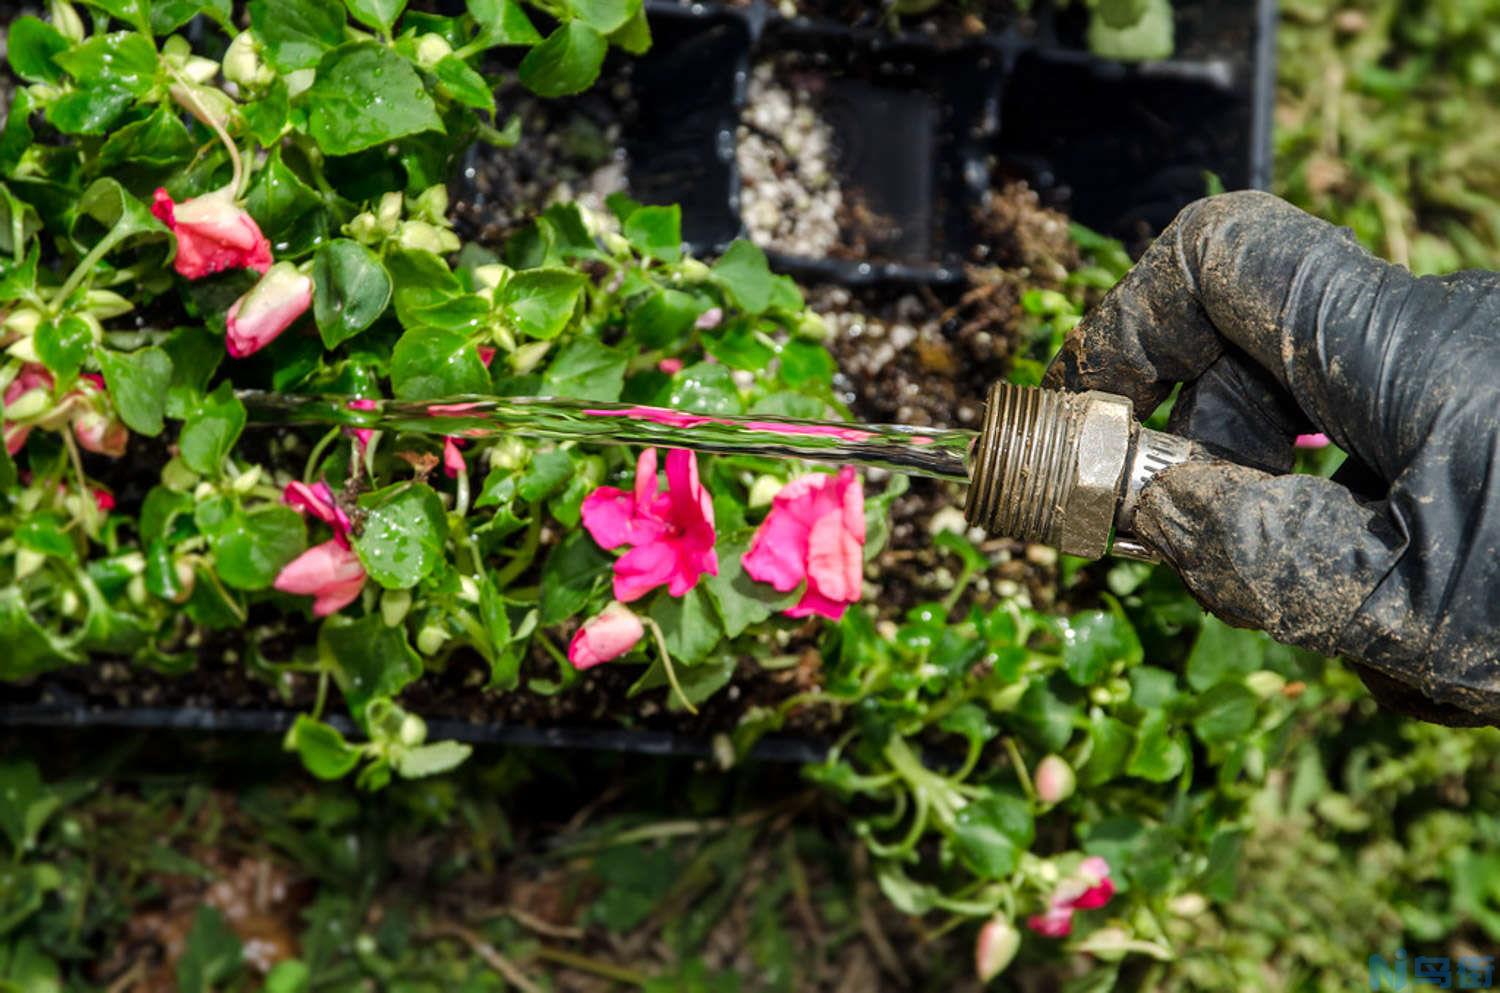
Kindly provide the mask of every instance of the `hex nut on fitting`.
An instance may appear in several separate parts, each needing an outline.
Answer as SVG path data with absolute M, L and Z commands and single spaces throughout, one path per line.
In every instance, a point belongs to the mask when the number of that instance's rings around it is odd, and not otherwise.
M 1108 550 L 1135 426 L 1132 403 L 1126 398 L 1095 391 L 1082 394 L 1083 408 L 1072 469 L 1074 479 L 1061 513 L 1058 546 L 1064 552 L 1092 559 L 1101 558 Z

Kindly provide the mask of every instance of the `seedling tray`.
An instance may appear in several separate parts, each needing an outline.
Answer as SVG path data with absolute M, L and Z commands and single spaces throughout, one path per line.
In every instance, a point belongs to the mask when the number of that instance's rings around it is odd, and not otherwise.
M 981 36 L 947 38 L 781 16 L 764 0 L 746 6 L 646 0 L 656 45 L 645 57 L 615 63 L 631 92 L 631 111 L 624 130 L 630 192 L 645 202 L 683 204 L 684 240 L 698 254 L 712 254 L 745 234 L 746 184 L 735 157 L 753 69 L 765 64 L 780 66 L 808 91 L 834 138 L 834 169 L 847 200 L 880 223 L 861 231 L 859 219 L 842 221 L 840 243 L 816 256 L 766 245 L 776 267 L 793 275 L 851 285 L 879 282 L 954 284 L 965 281 L 965 264 L 979 258 L 975 217 L 995 185 L 1020 177 L 1071 218 L 1139 248 L 1184 206 L 1206 192 L 1210 173 L 1227 189 L 1268 187 L 1270 179 L 1270 125 L 1274 94 L 1275 1 L 1175 0 L 1177 58 L 1130 65 L 1093 56 L 1085 47 L 1084 13 L 1075 5 L 1059 10 L 1044 4 L 1028 19 Z

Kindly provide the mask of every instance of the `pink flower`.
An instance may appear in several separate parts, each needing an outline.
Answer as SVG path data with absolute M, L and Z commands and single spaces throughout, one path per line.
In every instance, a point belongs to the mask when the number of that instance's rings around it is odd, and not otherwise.
M 309 485 L 293 481 L 284 488 L 283 501 L 288 505 L 329 525 L 334 533 L 334 537 L 309 549 L 284 567 L 277 577 L 274 586 L 280 592 L 315 596 L 314 615 L 323 616 L 338 611 L 358 597 L 366 580 L 365 570 L 348 542 L 351 525 L 349 517 L 337 503 L 330 487 L 324 481 Z
M 123 423 L 95 410 L 86 410 L 73 418 L 73 432 L 80 446 L 89 451 L 111 457 L 121 457 L 125 452 L 129 438 L 129 431 Z
M 271 267 L 256 284 L 232 305 L 227 316 L 227 348 L 232 357 L 241 358 L 254 353 L 272 342 L 308 309 L 312 301 L 313 281 L 290 263 L 282 262 Z
M 178 273 L 191 281 L 229 269 L 248 268 L 265 273 L 272 263 L 271 246 L 252 217 L 235 203 L 227 188 L 175 204 L 165 189 L 159 188 L 155 191 L 151 212 L 174 232 L 177 244 L 174 266 Z
M 476 347 L 478 355 L 483 365 L 487 368 L 490 366 L 498 350 L 493 346 L 487 346 L 481 345 Z
M 342 539 L 335 538 L 311 547 L 283 568 L 275 580 L 274 588 L 282 592 L 297 595 L 310 595 L 314 597 L 313 611 L 316 616 L 326 616 L 345 607 L 359 596 L 366 580 L 366 573 L 356 554 Z
M 445 436 L 443 450 L 443 463 L 445 474 L 450 478 L 455 478 L 461 473 L 465 472 L 467 467 L 460 449 L 463 442 L 452 436 Z
M 1330 440 L 1326 434 L 1318 433 L 1314 434 L 1306 434 L 1297 436 L 1295 440 L 1295 447 L 1301 449 L 1310 449 L 1314 450 L 1324 448 L 1330 444 Z
M 1048 937 L 1064 937 L 1071 933 L 1073 915 L 1075 911 L 1097 909 L 1107 904 L 1115 892 L 1107 861 L 1098 855 L 1083 859 L 1076 876 L 1064 880 L 1053 894 L 1046 912 L 1029 918 L 1027 924 L 1031 930 Z
M 587 409 L 582 412 L 586 415 L 604 417 L 622 417 L 639 419 L 678 428 L 690 428 L 706 424 L 723 423 L 720 419 L 707 416 L 689 414 L 674 410 L 650 407 L 637 406 L 621 410 Z
M 111 493 L 103 489 L 93 489 L 92 494 L 96 507 L 102 512 L 106 513 L 114 509 L 116 505 L 115 499 Z
M 612 660 L 626 653 L 638 643 L 644 634 L 643 622 L 631 611 L 620 602 L 612 602 L 601 613 L 585 622 L 575 634 L 569 646 L 567 656 L 574 668 L 581 671 Z
M 310 486 L 299 481 L 293 481 L 284 488 L 283 502 L 302 513 L 311 515 L 334 529 L 336 539 L 347 546 L 347 536 L 351 529 L 351 521 L 345 512 L 338 504 L 331 489 L 326 482 L 320 481 Z
M 44 405 L 50 396 L 54 383 L 52 375 L 43 365 L 30 363 L 23 366 L 17 376 L 6 388 L 3 396 L 4 406 L 7 412 L 19 407 L 23 408 Z M 5 426 L 3 434 L 7 451 L 13 457 L 24 445 L 32 428 L 32 424 L 10 424 Z
M 683 360 L 679 358 L 663 358 L 657 363 L 659 371 L 668 375 L 674 375 L 681 370 L 684 366 Z
M 792 424 L 763 421 L 744 421 L 744 427 L 755 430 L 788 435 L 826 436 L 845 441 L 860 442 L 876 437 L 872 432 L 832 425 L 804 424 Z
M 713 507 L 708 493 L 700 484 L 695 454 L 683 449 L 668 450 L 666 462 L 667 492 L 658 492 L 656 449 L 646 449 L 639 455 L 633 492 L 627 493 L 613 487 L 599 487 L 582 503 L 582 520 L 591 535 L 605 549 L 634 546 L 614 564 L 614 593 L 616 600 L 629 604 L 665 583 L 671 596 L 682 597 L 693 588 L 701 574 L 718 575 Z
M 696 319 L 694 327 L 699 330 L 711 330 L 718 327 L 722 322 L 724 314 L 721 307 L 713 307 L 707 310 Z
M 742 561 L 746 572 L 755 580 L 769 583 L 780 592 L 789 592 L 804 582 L 808 585 L 800 601 L 784 613 L 793 618 L 816 614 L 839 621 L 850 603 L 858 601 L 862 590 L 863 548 L 866 537 L 862 487 L 853 468 L 845 466 L 836 477 L 815 473 L 790 482 L 773 499 L 771 511 L 758 529 Z
M 469 401 L 451 404 L 430 404 L 426 409 L 427 416 L 460 416 L 475 410 L 489 406 L 490 401 Z
M 374 434 L 374 430 L 366 428 L 353 428 L 348 431 L 356 440 L 358 446 L 359 454 L 363 456 Z M 348 401 L 346 405 L 348 409 L 360 411 L 368 411 L 376 409 L 378 404 L 372 399 L 361 398 Z

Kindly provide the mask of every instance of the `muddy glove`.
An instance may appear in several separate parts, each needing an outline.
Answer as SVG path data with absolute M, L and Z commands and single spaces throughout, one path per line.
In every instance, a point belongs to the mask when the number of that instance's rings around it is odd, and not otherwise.
M 1145 487 L 1135 528 L 1163 554 L 1202 605 L 1231 625 L 1263 629 L 1280 641 L 1353 661 L 1377 699 L 1399 711 L 1445 724 L 1500 723 L 1500 273 L 1474 271 L 1422 279 L 1366 253 L 1349 235 L 1269 195 L 1245 191 L 1203 200 L 1186 207 L 1131 271 L 1072 333 L 1047 373 L 1047 385 L 1126 394 L 1144 417 L 1183 382 L 1168 430 L 1196 439 L 1225 462 L 1188 463 L 1167 469 Z M 1333 480 L 1291 474 L 1294 436 L 1312 431 L 1325 433 L 1351 456 Z

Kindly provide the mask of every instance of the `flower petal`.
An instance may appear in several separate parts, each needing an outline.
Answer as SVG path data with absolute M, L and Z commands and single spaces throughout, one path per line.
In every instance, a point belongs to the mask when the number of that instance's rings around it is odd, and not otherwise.
M 789 592 L 807 580 L 807 564 L 810 530 L 802 521 L 782 508 L 775 505 L 757 530 L 742 561 L 746 573 L 754 580 L 769 583 L 780 592 Z
M 821 518 L 810 532 L 808 543 L 807 571 L 810 587 L 831 600 L 848 603 L 858 600 L 861 593 L 863 558 L 861 545 L 846 528 L 843 514 L 831 513 Z
M 675 549 L 669 542 L 657 541 L 637 546 L 615 562 L 613 586 L 615 598 L 625 604 L 639 599 L 652 590 L 669 582 L 678 571 L 678 557 Z
M 315 596 L 314 611 L 319 617 L 335 612 L 354 600 L 363 588 L 366 576 L 364 569 L 355 553 L 335 538 L 311 547 L 284 567 L 275 580 L 274 588 L 284 593 Z
M 642 623 L 634 613 L 618 602 L 613 602 L 598 615 L 585 622 L 576 633 L 569 646 L 567 657 L 576 670 L 584 670 L 612 660 L 626 653 L 638 643 L 645 633 Z

